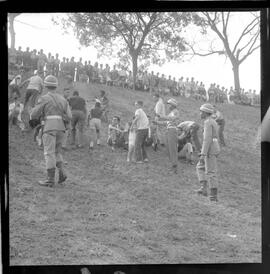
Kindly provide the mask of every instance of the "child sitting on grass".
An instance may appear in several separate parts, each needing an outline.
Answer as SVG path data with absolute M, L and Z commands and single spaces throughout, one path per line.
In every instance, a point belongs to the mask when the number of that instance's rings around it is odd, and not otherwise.
M 112 151 L 114 151 L 116 147 L 124 147 L 125 143 L 124 136 L 124 131 L 120 124 L 120 117 L 116 116 L 114 116 L 110 125 L 109 123 L 108 131 L 108 135 L 107 144 L 112 147 Z

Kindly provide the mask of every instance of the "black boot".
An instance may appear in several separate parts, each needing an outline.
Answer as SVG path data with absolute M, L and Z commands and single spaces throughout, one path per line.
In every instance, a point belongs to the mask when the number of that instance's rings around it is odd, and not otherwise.
M 39 185 L 43 186 L 47 186 L 50 187 L 54 186 L 55 182 L 55 168 L 50 168 L 52 169 L 47 169 L 47 180 L 43 181 L 39 181 L 39 183 L 38 181 Z
M 64 172 L 63 167 L 63 163 L 61 162 L 57 162 L 56 165 L 57 169 L 58 167 L 59 175 L 58 184 L 62 184 L 67 178 L 67 176 Z
M 201 182 L 201 188 L 196 192 L 200 195 L 207 196 L 208 195 L 207 192 L 207 181 L 201 181 L 200 184 Z
M 217 196 L 217 188 L 211 188 L 210 191 L 210 201 L 214 201 L 217 202 L 218 201 Z

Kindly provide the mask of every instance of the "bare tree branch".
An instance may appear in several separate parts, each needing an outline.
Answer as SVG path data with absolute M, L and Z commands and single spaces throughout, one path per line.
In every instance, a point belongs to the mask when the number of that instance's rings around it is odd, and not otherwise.
M 257 21 L 251 29 L 249 29 L 250 25 L 251 27 L 253 23 L 257 20 L 258 20 L 258 18 L 257 16 L 256 18 L 252 20 L 253 21 L 249 23 L 244 29 L 239 37 L 238 41 L 236 43 L 232 52 L 234 54 L 236 50 L 237 47 L 241 41 L 243 37 L 252 31 L 252 28 L 253 30 L 255 26 L 256 27 L 259 23 L 259 21 Z
M 252 49 L 252 48 L 254 45 L 256 41 L 254 39 L 254 41 L 250 47 L 246 55 L 242 57 L 243 58 L 239 60 L 239 63 L 241 63 L 249 56 L 257 49 L 261 46 L 259 45 Z
M 260 32 L 259 29 L 256 34 L 257 35 L 253 35 L 250 40 L 246 43 L 246 45 L 242 47 L 242 48 L 238 50 L 239 54 L 253 42 L 255 41 L 256 42 L 259 36 Z M 254 42 L 253 45 L 255 44 Z
M 215 54 L 220 54 L 218 55 L 225 54 L 225 51 L 223 50 L 213 50 L 213 49 L 208 51 L 207 53 L 200 53 L 194 49 L 194 48 L 191 44 L 187 44 L 188 47 L 192 50 L 193 54 L 194 55 L 201 56 L 203 57 Z

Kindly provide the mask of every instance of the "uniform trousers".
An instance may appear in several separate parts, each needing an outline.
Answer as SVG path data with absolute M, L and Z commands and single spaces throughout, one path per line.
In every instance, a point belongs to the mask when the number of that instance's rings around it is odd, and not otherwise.
M 217 188 L 218 186 L 218 181 L 217 174 L 218 170 L 217 165 L 217 156 L 215 155 L 207 155 L 209 156 L 204 156 L 204 161 L 199 161 L 196 167 L 196 168 L 198 179 L 200 182 L 203 181 L 208 181 L 210 189 L 211 188 Z
M 44 132 L 42 138 L 44 150 L 44 155 L 45 159 L 46 169 L 56 168 L 56 162 L 62 162 L 63 160 L 61 152 L 63 139 L 64 137 L 64 131 L 54 130 L 50 131 Z
M 169 157 L 170 163 L 171 161 L 172 166 L 176 166 L 178 161 L 178 142 L 177 129 L 175 128 L 168 128 L 166 132 L 166 145 Z

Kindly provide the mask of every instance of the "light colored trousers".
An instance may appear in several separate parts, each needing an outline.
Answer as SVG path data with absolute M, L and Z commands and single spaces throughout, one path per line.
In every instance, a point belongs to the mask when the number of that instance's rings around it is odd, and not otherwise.
M 160 144 L 165 144 L 165 138 L 166 140 L 165 135 L 165 130 L 164 126 L 157 125 L 156 132 L 156 134 Z
M 217 156 L 215 155 L 204 156 L 204 163 L 202 163 L 199 161 L 196 167 L 196 168 L 198 179 L 200 182 L 203 181 L 208 181 L 209 187 L 212 188 L 216 188 L 218 187 L 218 183 L 217 172 L 218 171 L 217 164 Z
M 54 130 L 47 132 L 43 133 L 42 139 L 43 143 L 44 151 L 44 155 L 46 167 L 46 169 L 56 168 L 56 162 L 62 162 L 63 160 L 61 153 L 63 139 L 64 137 L 64 131 L 60 131 Z
M 178 147 L 178 142 L 177 129 L 175 128 L 170 128 L 166 130 L 166 146 L 168 151 L 169 157 L 170 163 L 171 161 L 172 166 L 176 166 L 178 162 L 178 150 L 177 145 Z
M 95 140 L 100 139 L 101 122 L 101 119 L 96 118 L 92 118 L 90 121 L 89 125 L 90 131 L 91 132 L 90 135 L 90 142 L 93 142 Z
M 186 158 L 187 160 L 191 160 L 191 156 L 193 152 L 192 144 L 190 143 L 186 143 L 182 150 L 178 153 L 178 156 L 181 158 Z
M 66 129 L 66 132 L 65 130 L 62 143 L 62 147 L 66 148 L 67 144 L 67 141 L 70 133 L 70 129 Z

